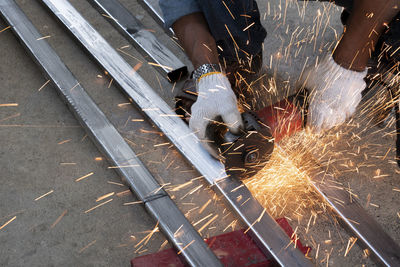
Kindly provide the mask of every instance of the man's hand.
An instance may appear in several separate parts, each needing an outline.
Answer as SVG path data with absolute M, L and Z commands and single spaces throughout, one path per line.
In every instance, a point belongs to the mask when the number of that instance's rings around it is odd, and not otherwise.
M 206 140 L 206 129 L 209 123 L 221 115 L 223 121 L 232 133 L 238 133 L 243 124 L 240 113 L 238 109 L 236 96 L 232 90 L 229 81 L 225 75 L 221 73 L 210 73 L 202 76 L 197 83 L 198 98 L 191 108 L 191 118 L 189 122 L 189 126 L 204 143 L 203 143 L 206 148 L 214 157 L 218 158 L 214 150 L 210 147 L 209 140 Z
M 361 99 L 361 92 L 366 86 L 364 79 L 367 73 L 366 67 L 369 57 L 386 25 L 391 21 L 398 12 L 398 8 L 400 4 L 400 0 L 355 0 L 353 8 L 346 24 L 346 29 L 337 46 L 333 54 L 333 59 L 330 55 L 323 60 L 317 67 L 308 69 L 300 80 L 303 86 L 311 90 L 311 94 L 309 110 L 308 125 L 317 131 L 326 130 L 342 123 L 351 116 L 354 112 Z
M 357 106 L 361 100 L 361 92 L 366 86 L 364 79 L 368 71 L 359 72 L 346 69 L 338 65 L 333 59 L 331 55 L 327 55 L 316 67 L 307 68 L 300 79 L 300 85 L 309 90 L 310 94 L 308 116 L 308 121 L 307 125 L 311 127 L 314 131 L 319 132 L 322 130 L 327 130 L 333 127 L 341 124 L 347 119 L 352 116 L 355 111 Z

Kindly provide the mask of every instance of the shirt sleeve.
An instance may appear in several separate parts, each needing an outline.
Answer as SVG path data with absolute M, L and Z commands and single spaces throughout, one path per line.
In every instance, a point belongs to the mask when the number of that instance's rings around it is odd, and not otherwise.
M 166 28 L 170 28 L 175 21 L 184 16 L 192 13 L 201 12 L 201 10 L 196 0 L 159 0 L 159 5 L 161 9 L 163 15 L 164 21 L 164 25 Z

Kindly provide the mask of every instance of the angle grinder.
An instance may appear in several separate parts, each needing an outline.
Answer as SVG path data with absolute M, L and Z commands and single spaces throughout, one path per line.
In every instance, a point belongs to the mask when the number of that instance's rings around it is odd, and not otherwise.
M 265 107 L 255 112 L 246 112 L 242 113 L 242 118 L 244 125 L 243 129 L 237 134 L 230 132 L 220 117 L 209 124 L 206 130 L 206 135 L 208 140 L 212 141 L 211 146 L 219 157 L 224 163 L 227 174 L 234 175 L 240 179 L 247 179 L 254 175 L 266 165 L 271 156 L 274 146 L 274 142 L 277 142 L 286 136 L 289 136 L 302 129 L 306 123 L 307 111 L 308 107 L 307 104 L 308 92 L 304 88 L 294 95 L 288 97 L 270 106 Z M 181 90 L 178 90 L 175 100 L 175 112 L 182 117 L 184 121 L 188 123 L 190 118 L 191 107 L 197 99 L 197 95 L 193 79 L 188 79 Z
M 268 126 L 267 126 L 261 122 L 255 113 L 251 112 L 245 112 L 241 114 L 244 126 L 237 134 L 232 133 L 225 125 L 218 120 L 209 124 L 206 130 L 207 139 L 213 141 L 211 145 L 225 164 L 225 168 L 228 174 L 244 179 L 250 178 L 265 166 L 270 158 L 274 148 L 274 139 Z
M 274 139 L 268 126 L 262 123 L 255 112 L 243 112 L 242 117 L 244 125 L 240 132 L 235 134 L 229 131 L 225 124 L 222 123 L 222 119 L 218 118 L 209 124 L 206 130 L 207 139 L 211 141 L 210 147 L 215 151 L 218 158 L 224 162 L 227 173 L 241 179 L 246 179 L 251 177 L 266 165 L 270 157 L 274 147 Z M 188 81 L 176 97 L 175 110 L 177 114 L 181 115 L 185 122 L 189 123 L 191 107 L 197 98 L 194 83 Z

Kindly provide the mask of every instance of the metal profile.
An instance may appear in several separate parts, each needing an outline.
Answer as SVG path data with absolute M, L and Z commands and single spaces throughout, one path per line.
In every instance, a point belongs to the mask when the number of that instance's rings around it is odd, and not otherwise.
M 363 245 L 368 247 L 376 258 L 385 266 L 400 266 L 400 247 L 365 210 L 348 192 L 340 188 L 334 183 L 335 179 L 333 176 L 320 173 L 314 175 L 312 180 L 314 187 L 319 194 L 329 203 L 332 208 L 339 216 L 344 223 L 346 227 L 356 235 Z
M 140 52 L 145 56 L 149 56 L 154 61 L 156 69 L 160 71 L 163 75 L 167 75 L 169 81 L 174 82 L 188 75 L 188 69 L 170 50 L 161 43 L 158 40 L 152 33 L 145 29 L 141 22 L 134 16 L 117 0 L 88 0 L 101 14 L 105 14 L 107 16 L 107 20 Z
M 143 8 L 147 10 L 148 12 L 152 17 L 159 25 L 165 29 L 166 33 L 172 37 L 173 35 L 174 37 L 174 32 L 172 28 L 170 28 L 166 29 L 164 25 L 165 22 L 161 14 L 161 10 L 159 6 L 159 0 L 138 0 L 138 1 L 143 7 Z
M 94 58 L 114 79 L 120 87 L 170 140 L 176 147 L 197 169 L 209 184 L 219 193 L 226 197 L 227 202 L 249 228 L 249 232 L 265 254 L 271 254 L 281 266 L 312 266 L 311 262 L 297 249 L 289 245 L 290 239 L 275 221 L 253 197 L 247 188 L 239 181 L 234 178 L 226 176 L 223 164 L 217 161 L 208 154 L 197 138 L 174 112 L 150 87 L 136 72 L 132 72 L 132 68 L 92 27 L 74 8 L 68 1 L 62 0 L 41 0 L 80 42 Z M 249 200 L 245 203 L 234 197 L 237 192 L 241 193 L 241 199 Z
M 152 216 L 156 220 L 166 236 L 181 254 L 184 260 L 191 266 L 222 266 L 218 259 L 208 247 L 201 237 L 154 178 L 123 138 L 93 101 L 55 52 L 45 40 L 41 39 L 41 35 L 13 0 L 2 0 L 0 4 L 0 12 L 3 17 L 12 28 L 14 32 L 36 62 L 42 69 L 45 75 L 51 79 L 58 92 L 96 145 L 106 156 L 110 163 L 116 166 L 124 166 L 116 169 L 127 184 L 140 200 L 144 202 L 145 207 Z

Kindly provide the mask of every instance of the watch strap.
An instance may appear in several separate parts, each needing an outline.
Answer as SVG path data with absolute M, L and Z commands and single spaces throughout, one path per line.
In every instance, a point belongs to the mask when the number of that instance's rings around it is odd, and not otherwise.
M 200 66 L 195 70 L 194 70 L 192 78 L 193 77 L 197 82 L 200 78 L 200 77 L 206 74 L 211 73 L 222 73 L 222 69 L 219 64 L 204 64 Z

